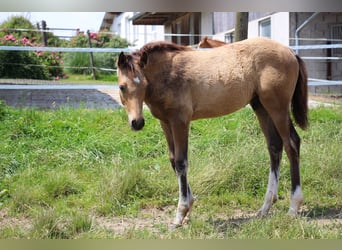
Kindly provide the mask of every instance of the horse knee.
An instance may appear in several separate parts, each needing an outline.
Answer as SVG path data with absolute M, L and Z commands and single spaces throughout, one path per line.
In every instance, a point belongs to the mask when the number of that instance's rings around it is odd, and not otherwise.
M 180 161 L 175 161 L 174 168 L 177 174 L 180 175 L 185 175 L 187 171 L 188 165 L 187 160 L 178 160 Z
M 170 157 L 169 159 L 171 166 L 174 171 L 175 172 L 176 172 L 175 163 L 175 161 L 173 157 Z

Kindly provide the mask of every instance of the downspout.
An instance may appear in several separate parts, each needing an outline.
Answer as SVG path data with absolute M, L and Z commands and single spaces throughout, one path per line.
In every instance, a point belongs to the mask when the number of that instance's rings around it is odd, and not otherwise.
M 299 31 L 303 28 L 315 17 L 317 17 L 315 16 L 321 12 L 315 12 L 298 27 L 295 32 L 295 40 L 296 54 L 300 53 L 299 52 L 298 45 L 299 45 L 298 36 Z

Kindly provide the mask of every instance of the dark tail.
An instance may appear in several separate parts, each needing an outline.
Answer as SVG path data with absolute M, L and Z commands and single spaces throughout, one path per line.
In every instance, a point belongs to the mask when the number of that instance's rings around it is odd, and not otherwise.
M 297 55 L 296 56 L 299 66 L 299 73 L 294 94 L 292 98 L 292 111 L 295 121 L 303 130 L 307 128 L 308 126 L 308 87 L 307 83 L 308 79 L 307 71 L 303 60 Z

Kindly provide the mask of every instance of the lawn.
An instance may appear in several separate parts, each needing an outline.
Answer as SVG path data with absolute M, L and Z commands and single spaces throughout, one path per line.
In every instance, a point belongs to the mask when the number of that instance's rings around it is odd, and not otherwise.
M 92 75 L 84 74 L 76 74 L 68 73 L 67 75 L 68 77 L 64 79 L 60 79 L 58 82 L 62 83 L 66 83 L 71 84 L 69 83 L 82 84 L 116 84 L 117 82 L 117 75 L 115 74 L 97 74 L 96 79 L 97 80 L 94 80 Z
M 228 116 L 192 122 L 189 149 L 189 180 L 196 199 L 190 223 L 174 231 L 168 230 L 168 224 L 174 216 L 178 197 L 178 187 L 177 180 L 169 164 L 165 140 L 158 121 L 145 111 L 146 126 L 142 132 L 134 132 L 130 130 L 124 110 L 97 110 L 64 108 L 57 110 L 14 109 L 1 104 L 0 112 L 0 239 L 26 238 L 47 239 L 79 238 L 154 239 L 329 239 L 342 239 L 342 106 L 331 108 L 318 108 L 310 111 L 310 128 L 306 131 L 297 130 L 302 138 L 301 155 L 301 173 L 305 202 L 300 216 L 293 218 L 286 215 L 289 206 L 290 186 L 289 163 L 284 153 L 282 162 L 279 192 L 280 199 L 272 208 L 269 216 L 257 219 L 254 214 L 262 204 L 267 184 L 269 159 L 264 139 L 252 110 L 247 108 Z

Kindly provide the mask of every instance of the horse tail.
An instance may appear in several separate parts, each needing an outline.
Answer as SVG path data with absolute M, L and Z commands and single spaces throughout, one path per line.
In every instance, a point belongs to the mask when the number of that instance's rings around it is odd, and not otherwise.
M 299 73 L 296 85 L 294 94 L 292 98 L 292 111 L 294 118 L 295 121 L 304 131 L 307 127 L 309 122 L 308 121 L 308 86 L 307 84 L 308 80 L 308 76 L 306 68 L 303 60 L 297 55 L 296 54 L 296 58 L 298 62 L 299 66 Z

